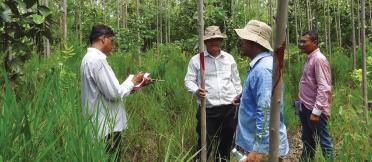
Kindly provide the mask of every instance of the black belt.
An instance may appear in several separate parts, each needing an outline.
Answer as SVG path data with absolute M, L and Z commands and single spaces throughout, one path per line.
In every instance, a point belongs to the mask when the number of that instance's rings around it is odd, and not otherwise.
M 244 148 L 243 148 L 238 145 L 237 144 L 235 148 L 238 150 L 236 151 L 238 151 L 244 155 L 248 155 L 250 152 L 245 150 Z

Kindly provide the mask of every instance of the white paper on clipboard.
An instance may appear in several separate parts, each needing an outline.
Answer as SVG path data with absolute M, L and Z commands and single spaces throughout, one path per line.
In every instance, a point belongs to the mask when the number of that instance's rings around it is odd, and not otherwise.
M 130 81 L 131 82 L 134 76 L 133 74 L 130 74 L 126 79 L 124 82 L 129 82 Z M 144 80 L 143 78 L 142 82 L 135 86 L 133 87 L 141 87 L 144 81 Z M 146 72 L 144 75 L 144 78 L 146 78 L 151 74 Z

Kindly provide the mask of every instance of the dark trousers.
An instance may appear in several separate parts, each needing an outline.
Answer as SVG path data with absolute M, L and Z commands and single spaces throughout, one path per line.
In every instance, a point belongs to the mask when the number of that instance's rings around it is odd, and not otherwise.
M 334 158 L 332 141 L 327 129 L 327 116 L 323 114 L 321 114 L 319 123 L 315 126 L 315 127 L 311 125 L 310 118 L 311 113 L 312 115 L 312 111 L 308 109 L 303 106 L 302 110 L 299 113 L 300 118 L 302 126 L 302 136 L 301 138 L 303 142 L 303 150 L 300 161 L 312 161 L 314 158 L 316 146 L 316 140 L 314 139 L 319 139 L 319 142 L 322 149 L 323 156 L 325 156 L 328 160 L 332 160 Z
M 121 161 L 121 146 L 120 148 L 121 143 L 122 133 L 120 132 L 112 132 L 106 136 L 106 151 L 109 155 L 110 161 L 118 162 Z
M 230 161 L 230 153 L 232 144 L 233 136 L 235 131 L 236 121 L 234 118 L 236 109 L 234 105 L 222 105 L 224 106 L 219 106 L 211 108 L 206 108 L 206 114 L 207 144 L 208 156 L 209 158 L 212 152 L 214 157 L 215 161 Z M 201 119 L 200 106 L 197 113 L 198 124 L 197 122 L 198 144 L 198 150 L 202 149 L 201 148 Z

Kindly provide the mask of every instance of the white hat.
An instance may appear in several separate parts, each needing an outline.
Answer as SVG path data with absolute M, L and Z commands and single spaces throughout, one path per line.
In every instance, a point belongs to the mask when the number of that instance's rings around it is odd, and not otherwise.
M 255 42 L 259 44 L 265 48 L 272 52 L 273 50 L 270 44 L 270 41 L 272 32 L 271 27 L 266 24 L 266 23 L 256 20 L 250 20 L 247 24 L 243 29 L 235 29 L 235 31 L 240 38 L 243 39 Z
M 226 35 L 221 33 L 221 32 L 218 26 L 210 26 L 205 29 L 204 38 L 203 36 L 204 41 L 209 39 L 222 38 L 226 38 Z

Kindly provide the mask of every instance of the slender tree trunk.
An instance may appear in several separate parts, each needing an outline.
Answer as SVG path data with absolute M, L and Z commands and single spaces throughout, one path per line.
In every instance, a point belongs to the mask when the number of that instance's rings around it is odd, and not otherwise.
M 256 11 L 256 16 L 257 20 L 260 20 L 261 18 L 261 10 L 262 10 L 260 6 L 259 8 L 260 0 L 256 0 L 256 4 L 255 2 L 256 8 L 255 7 Z
M 137 55 L 139 63 L 140 66 L 142 64 L 140 55 L 141 53 L 141 41 L 140 30 L 138 26 L 137 29 Z M 138 22 L 139 24 L 140 17 L 140 13 L 139 9 L 140 5 L 140 0 L 136 0 L 136 11 L 137 21 L 137 25 L 139 25 Z
M 333 6 L 334 11 L 335 11 L 337 12 L 334 12 L 335 24 L 334 22 L 335 27 L 334 25 L 336 32 L 336 40 L 338 45 L 338 43 L 340 38 L 339 37 L 338 21 L 338 15 L 337 11 L 336 10 L 336 6 Z M 337 0 L 337 4 L 338 2 L 338 0 Z
M 273 27 L 272 18 L 273 20 L 272 11 L 272 0 L 269 0 L 269 26 L 272 27 Z M 274 39 L 272 36 L 271 42 L 271 46 L 273 46 L 274 40 Z
M 297 8 L 298 4 L 297 0 L 295 0 L 294 5 L 295 5 L 294 8 L 295 16 L 294 14 L 295 20 L 295 25 L 296 39 L 296 43 L 300 42 L 299 41 L 298 25 L 298 12 L 297 14 L 298 9 Z
M 306 9 L 307 23 L 308 27 L 307 25 L 307 30 L 311 30 L 311 19 L 310 15 L 311 17 L 310 12 L 309 0 L 306 0 Z
M 107 12 L 106 0 L 102 0 L 102 4 L 103 14 L 104 24 L 107 24 L 107 20 L 106 16 Z
M 159 32 L 160 28 L 159 25 L 160 27 L 160 21 L 159 23 L 160 19 L 160 15 L 159 17 L 160 13 L 160 11 L 159 0 L 156 0 L 157 12 L 157 23 L 156 21 L 157 27 L 156 33 L 157 35 L 157 44 L 160 44 L 160 30 Z
M 278 0 L 277 4 L 276 25 L 275 36 L 274 53 L 273 57 L 274 61 L 273 65 L 273 69 L 272 84 L 273 82 L 271 101 L 270 123 L 269 136 L 270 137 L 269 144 L 269 160 L 267 161 L 274 162 L 279 162 L 279 134 L 280 114 L 280 110 L 282 90 L 283 75 L 284 53 L 285 48 L 286 26 L 288 18 L 288 0 Z
M 286 40 L 286 44 L 288 44 L 289 46 L 290 42 L 290 27 L 288 23 L 290 22 L 287 20 L 287 27 Z M 291 53 L 289 48 L 286 48 L 288 63 L 288 69 L 292 68 L 291 67 L 291 60 L 290 53 Z
M 328 40 L 329 46 L 328 44 L 329 50 L 328 49 L 330 58 L 331 60 L 332 56 L 332 42 L 331 33 L 331 29 L 332 17 L 330 15 L 330 9 L 329 7 L 330 1 L 328 0 L 328 8 L 327 6 L 328 13 L 327 11 L 328 15 Z
M 68 27 L 67 20 L 67 0 L 63 0 L 63 43 L 66 44 L 68 40 L 66 39 L 68 39 L 67 36 L 67 25 Z
M 367 79 L 366 58 L 365 33 L 365 0 L 361 0 L 361 20 L 361 24 L 362 28 L 361 29 L 361 38 L 362 56 L 362 84 L 363 98 L 365 110 L 365 112 L 367 124 L 368 126 L 368 115 L 369 117 L 368 108 L 368 97 L 367 92 L 368 94 L 367 87 L 367 83 L 368 85 Z
M 361 13 L 360 6 L 360 0 L 357 0 L 358 3 L 357 8 L 357 15 L 358 13 L 357 18 L 358 16 L 357 23 L 358 23 L 357 34 L 358 48 L 360 48 L 361 44 L 361 22 L 360 18 L 361 20 L 361 16 L 360 11 Z
M 310 20 L 309 18 L 310 24 L 310 30 L 313 30 L 313 17 L 312 8 L 312 4 L 310 0 L 308 0 L 309 4 L 309 16 Z
M 120 29 L 120 25 L 122 20 L 122 6 L 121 8 L 122 4 L 122 0 L 117 0 L 116 3 L 117 3 L 116 8 L 117 6 L 116 10 L 117 9 L 116 13 L 117 19 L 117 28 L 115 29 L 119 30 Z
M 163 3 L 162 1 L 164 0 L 159 0 L 160 7 L 159 5 L 160 9 L 159 8 L 160 14 L 159 16 L 160 18 L 160 43 L 163 43 L 163 5 L 162 7 Z
M 352 28 L 352 40 L 353 56 L 353 69 L 356 69 L 357 60 L 356 45 L 355 29 L 354 11 L 354 0 L 351 0 L 351 12 Z
M 47 57 L 51 56 L 50 55 L 50 43 L 49 39 L 44 37 L 43 40 L 44 48 L 43 53 L 44 51 L 44 56 Z M 48 7 L 49 5 L 49 0 L 45 0 L 44 3 L 44 5 Z
M 325 1 L 323 6 L 324 12 L 324 27 L 325 43 L 327 51 L 327 53 L 329 53 L 328 42 L 329 41 L 328 38 L 327 22 L 327 12 L 326 8 L 327 4 L 327 1 Z
M 201 98 L 201 148 L 201 162 L 207 162 L 207 151 L 206 132 L 206 102 L 205 98 Z M 204 26 L 203 11 L 203 7 L 204 5 L 203 0 L 198 0 L 197 3 L 198 19 L 199 39 L 199 51 L 202 52 L 204 51 L 204 43 L 203 39 L 204 33 Z M 201 88 L 204 89 L 205 89 L 205 72 L 203 68 L 201 67 L 200 66 L 201 80 Z
M 341 16 L 340 3 L 341 5 L 342 3 L 342 0 L 340 0 L 341 1 L 341 3 L 340 2 L 339 4 L 339 0 L 338 1 L 337 0 L 338 4 L 337 7 L 338 5 L 338 22 L 339 36 L 339 46 L 342 47 L 342 34 L 341 21 L 340 23 L 341 20 Z
M 168 43 L 168 1 L 166 0 L 165 3 L 165 17 L 164 15 L 165 21 L 165 42 Z
M 82 40 L 81 25 L 81 8 L 83 4 L 82 0 L 77 0 L 75 3 L 76 7 L 75 5 L 75 31 L 76 37 L 79 41 L 80 44 L 82 44 Z
M 128 13 L 128 2 L 129 4 L 128 0 L 124 0 L 124 5 L 123 6 L 124 10 L 123 15 L 123 28 L 127 28 Z
M 61 38 L 61 41 L 59 43 L 60 49 L 63 49 L 64 45 L 64 33 L 63 35 L 64 30 L 63 19 L 63 15 L 62 13 L 60 17 L 59 15 L 59 34 Z M 60 2 L 60 5 L 63 6 L 63 4 L 62 4 L 63 2 Z M 63 8 L 62 11 L 63 13 Z
M 370 20 L 370 33 L 371 31 L 370 35 L 371 34 L 370 36 L 371 40 L 369 41 L 372 41 L 372 1 L 370 0 L 369 1 L 369 12 L 370 18 L 369 16 Z
M 169 2 L 168 7 L 169 7 L 168 10 L 168 20 L 167 18 L 168 22 L 168 41 L 170 44 L 171 40 L 171 11 L 172 7 L 171 2 Z

